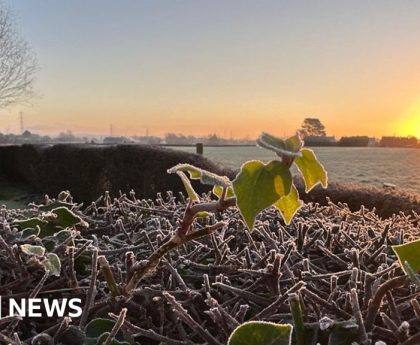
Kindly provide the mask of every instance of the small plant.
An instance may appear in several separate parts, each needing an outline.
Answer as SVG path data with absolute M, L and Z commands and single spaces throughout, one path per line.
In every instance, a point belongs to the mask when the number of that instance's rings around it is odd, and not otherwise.
M 20 245 L 20 251 L 27 262 L 35 266 L 43 267 L 47 275 L 59 277 L 61 269 L 61 261 L 58 255 L 51 251 L 56 251 L 61 247 L 68 245 L 74 246 L 74 238 L 80 233 L 70 229 L 76 225 L 87 227 L 87 223 L 84 221 L 71 210 L 72 204 L 66 202 L 66 198 L 70 196 L 68 192 L 61 192 L 57 199 L 48 204 L 39 207 L 41 214 L 37 217 L 22 219 L 16 219 L 11 225 L 18 230 L 19 241 L 24 243 Z
M 290 307 L 293 320 L 293 324 L 277 324 L 272 322 L 258 321 L 252 321 L 246 322 L 237 327 L 232 333 L 228 341 L 228 345 L 264 345 L 268 344 L 285 345 L 314 345 L 319 344 L 338 345 L 353 345 L 359 340 L 358 325 L 354 320 L 342 321 L 334 321 L 327 317 L 321 318 L 318 322 L 308 323 L 304 323 L 299 298 L 297 294 L 291 294 L 289 298 Z
M 286 224 L 290 223 L 293 217 L 302 205 L 297 188 L 293 182 L 291 168 L 294 163 L 302 176 L 305 184 L 305 191 L 308 192 L 318 184 L 327 187 L 327 174 L 323 166 L 317 159 L 313 151 L 303 147 L 303 142 L 298 134 L 284 140 L 263 132 L 257 140 L 257 144 L 261 147 L 275 152 L 278 158 L 266 163 L 256 160 L 245 162 L 234 180 L 230 181 L 226 176 L 220 176 L 188 164 L 179 164 L 168 170 L 170 174 L 176 173 L 184 184 L 189 200 L 183 218 L 174 234 L 164 242 L 162 246 L 156 249 L 148 259 L 133 266 L 131 279 L 122 291 L 127 296 L 135 288 L 143 278 L 154 270 L 163 256 L 173 249 L 192 240 L 208 235 L 226 225 L 223 221 L 210 226 L 192 231 L 194 220 L 231 207 L 237 206 L 249 231 L 253 230 L 255 220 L 259 213 L 270 206 L 274 206 L 281 214 Z M 213 194 L 219 199 L 216 201 L 203 203 L 191 184 L 190 179 L 197 179 L 203 184 L 213 186 Z M 108 284 L 111 291 L 120 291 L 114 280 L 110 277 Z M 105 276 L 110 276 L 110 272 L 105 262 L 101 266 Z M 185 174 L 189 174 L 190 180 Z
M 288 324 L 277 324 L 269 322 L 259 321 L 249 321 L 236 328 L 232 333 L 228 341 L 228 345 L 255 345 L 266 344 L 285 345 L 289 345 L 291 341 L 293 327 Z
M 129 342 L 124 341 L 124 337 L 123 333 L 120 329 L 125 320 L 125 317 L 127 310 L 123 308 L 116 321 L 111 320 L 107 319 L 95 319 L 88 323 L 85 329 L 85 337 L 83 345 L 101 345 L 105 344 L 110 345 L 129 345 Z
M 12 224 L 13 227 L 23 231 L 22 236 L 35 234 L 37 237 L 43 238 L 54 235 L 61 231 L 77 225 L 84 227 L 87 227 L 87 223 L 68 208 L 64 206 L 55 207 L 47 206 L 52 208 L 51 209 L 42 213 L 40 216 L 36 217 L 19 220 L 15 220 Z M 28 232 L 24 231 L 29 228 Z
M 45 254 L 45 249 L 43 246 L 24 244 L 19 247 L 21 251 L 25 256 L 29 257 L 28 262 L 34 263 L 43 267 L 48 275 L 51 275 L 59 277 L 61 269 L 61 262 L 59 257 L 55 253 L 51 253 Z

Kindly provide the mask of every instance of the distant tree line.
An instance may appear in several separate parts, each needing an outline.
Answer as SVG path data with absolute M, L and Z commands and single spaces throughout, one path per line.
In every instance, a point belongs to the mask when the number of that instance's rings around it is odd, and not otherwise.
M 211 134 L 206 136 L 196 136 L 172 133 L 168 133 L 162 137 L 154 136 L 134 136 L 130 137 L 118 136 L 107 137 L 103 139 L 97 138 L 78 137 L 69 130 L 63 131 L 56 136 L 38 135 L 26 130 L 21 134 L 4 134 L 0 133 L 0 144 L 39 143 L 93 143 L 116 144 L 137 144 L 160 145 L 164 144 L 180 146 L 185 145 L 194 145 L 201 142 L 205 145 L 254 145 L 254 140 L 244 139 L 223 138 L 215 134 Z M 320 121 L 312 121 L 315 119 L 305 119 L 305 123 L 312 123 L 316 129 L 306 126 L 306 133 L 313 133 L 310 135 L 304 135 L 300 130 L 306 146 L 331 146 L 354 147 L 381 146 L 379 147 L 415 147 L 420 148 L 420 142 L 417 138 L 413 137 L 384 136 L 378 141 L 367 136 L 344 136 L 337 141 L 335 137 L 326 135 L 325 128 Z M 313 135 L 315 132 L 322 135 Z
M 76 142 L 80 143 L 87 142 L 89 138 L 83 137 L 79 137 L 75 135 L 69 130 L 60 133 L 56 136 L 40 135 L 35 133 L 31 133 L 29 130 L 25 130 L 22 134 L 15 134 L 11 133 L 5 134 L 0 132 L 0 144 L 15 144 L 26 143 L 30 144 L 47 143 L 67 143 Z
M 347 137 L 347 136 L 341 138 L 338 143 L 339 146 L 344 146 L 361 147 L 365 147 L 369 145 L 370 141 L 369 137 L 365 136 L 351 136 Z
M 171 133 L 167 133 L 163 139 L 163 143 L 170 145 L 191 145 L 195 144 L 199 142 L 208 145 L 252 145 L 256 142 L 254 140 L 244 139 L 223 138 L 215 134 L 211 134 L 207 136 L 201 136 L 195 137 L 197 136 L 179 134 Z
M 370 138 L 367 136 L 345 136 L 336 141 L 334 137 L 327 136 L 326 129 L 320 120 L 320 119 L 313 117 L 309 117 L 304 119 L 299 132 L 304 139 L 306 146 L 332 146 L 355 147 L 380 146 L 383 147 L 416 147 L 420 148 L 420 143 L 418 139 L 414 137 L 408 137 L 386 136 L 382 137 L 378 143 L 374 138 Z
M 419 142 L 417 138 L 415 137 L 402 137 L 388 136 L 384 136 L 386 137 L 382 137 L 379 143 L 379 146 L 384 147 L 419 147 Z

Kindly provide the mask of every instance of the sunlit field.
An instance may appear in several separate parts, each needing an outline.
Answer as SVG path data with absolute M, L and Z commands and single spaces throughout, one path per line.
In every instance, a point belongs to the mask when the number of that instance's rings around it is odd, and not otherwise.
M 418 192 L 420 191 L 420 149 L 384 148 L 351 148 L 329 147 L 315 147 L 314 150 L 327 169 L 330 181 L 341 182 L 361 183 L 376 186 L 381 186 L 385 183 L 392 183 L 399 187 L 406 188 Z M 257 159 L 268 161 L 271 157 L 270 153 L 257 147 L 204 147 L 204 156 L 221 164 L 232 169 L 238 169 L 244 160 Z M 195 152 L 195 147 L 173 147 L 173 149 L 178 149 L 190 152 Z

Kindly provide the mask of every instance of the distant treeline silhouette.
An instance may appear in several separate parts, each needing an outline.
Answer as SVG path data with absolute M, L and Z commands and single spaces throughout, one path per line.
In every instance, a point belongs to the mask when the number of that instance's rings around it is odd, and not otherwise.
M 372 138 L 371 140 L 368 136 L 353 136 L 349 137 L 343 137 L 339 140 L 338 145 L 341 146 L 365 147 L 367 146 L 371 143 L 372 146 L 374 146 L 375 142 Z
M 226 138 L 213 134 L 205 136 L 196 136 L 172 133 L 168 133 L 161 137 L 157 136 L 131 136 L 93 137 L 83 136 L 79 137 L 68 130 L 60 133 L 56 136 L 39 135 L 26 130 L 21 134 L 4 134 L 0 132 L 0 144 L 20 144 L 25 143 L 29 144 L 58 143 L 85 143 L 108 144 L 134 144 L 186 146 L 201 143 L 212 146 L 235 145 L 254 145 L 254 140 L 247 138 L 240 139 L 236 138 Z M 366 136 L 346 136 L 342 137 L 337 141 L 334 136 L 320 136 L 308 135 L 304 137 L 305 146 L 331 146 L 354 147 L 401 147 L 420 148 L 420 141 L 415 137 L 407 137 L 385 136 L 380 139 Z
M 367 136 L 351 136 L 349 137 L 342 137 L 338 142 L 339 146 L 364 147 L 368 146 L 391 147 L 405 147 L 416 148 L 414 147 L 420 148 L 420 143 L 416 137 L 406 137 L 386 136 L 382 137 L 378 142 L 374 138 L 370 138 Z
M 420 148 L 420 144 L 419 140 L 415 137 L 405 137 L 385 136 L 378 140 L 378 139 L 372 137 L 364 136 L 345 136 L 336 141 L 334 137 L 320 136 L 309 136 L 304 138 L 306 146 L 330 146 L 353 147 L 399 147 Z
M 384 147 L 420 147 L 420 143 L 416 137 L 405 137 L 385 136 L 387 137 L 382 137 L 382 138 L 379 143 L 379 146 Z

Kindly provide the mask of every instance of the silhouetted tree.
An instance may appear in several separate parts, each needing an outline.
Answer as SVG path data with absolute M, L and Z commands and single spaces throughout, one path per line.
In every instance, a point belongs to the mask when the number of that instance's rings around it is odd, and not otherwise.
M 34 78 L 37 67 L 36 58 L 26 42 L 21 38 L 17 32 L 13 14 L 10 9 L 0 2 L 0 109 L 13 104 L 24 102 L 33 96 L 33 86 Z
M 32 133 L 30 131 L 26 130 L 22 133 L 22 134 L 21 136 L 25 138 L 30 138 L 32 137 Z
M 302 124 L 300 131 L 304 136 L 326 136 L 325 126 L 324 126 L 318 118 L 305 118 Z
M 57 138 L 60 141 L 69 142 L 73 141 L 77 141 L 79 139 L 69 130 L 68 130 L 64 132 L 60 132 Z

